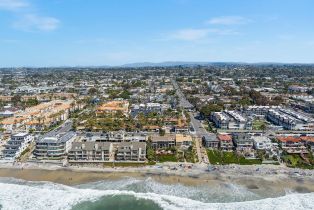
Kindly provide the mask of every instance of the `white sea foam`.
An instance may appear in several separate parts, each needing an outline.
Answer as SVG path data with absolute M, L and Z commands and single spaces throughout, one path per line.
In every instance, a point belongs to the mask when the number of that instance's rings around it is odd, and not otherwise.
M 263 198 L 259 195 L 250 191 L 246 188 L 242 186 L 229 183 L 223 184 L 219 184 L 210 187 L 205 185 L 203 186 L 186 186 L 180 183 L 174 184 L 165 184 L 158 182 L 153 179 L 149 177 L 145 179 L 138 179 L 129 177 L 121 180 L 112 181 L 104 180 L 92 183 L 84 184 L 77 187 L 82 188 L 104 190 L 115 190 L 134 191 L 140 193 L 152 193 L 166 195 L 170 195 L 180 197 L 187 198 L 204 202 L 223 202 L 242 201 L 255 200 Z
M 242 210 L 277 209 L 281 210 L 286 209 L 297 210 L 314 209 L 314 193 L 304 194 L 289 194 L 285 196 L 274 198 L 269 198 L 251 201 L 226 203 L 207 203 L 173 195 L 160 194 L 149 192 L 144 193 L 125 190 L 116 190 L 84 189 L 57 184 L 44 182 L 21 182 L 3 183 L 0 183 L 0 203 L 3 210 L 21 210 L 19 209 L 42 210 L 70 209 L 77 204 L 86 201 L 95 201 L 103 196 L 111 196 L 128 195 L 140 199 L 146 199 L 151 200 L 164 209 L 174 210 L 179 209 L 231 209 Z

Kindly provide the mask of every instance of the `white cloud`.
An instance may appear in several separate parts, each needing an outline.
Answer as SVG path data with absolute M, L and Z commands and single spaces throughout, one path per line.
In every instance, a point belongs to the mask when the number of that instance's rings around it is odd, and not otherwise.
M 29 2 L 29 0 L 0 0 L 0 10 L 6 10 L 11 12 L 15 14 L 18 18 L 19 19 L 12 24 L 14 28 L 26 31 L 52 31 L 58 28 L 60 22 L 57 18 L 45 16 L 38 15 L 38 14 L 33 12 L 29 13 L 30 9 L 32 12 L 33 7 Z
M 28 2 L 27 2 L 23 0 L 0 0 L 0 9 L 4 10 L 8 10 L 13 11 L 21 8 L 25 8 L 29 6 Z
M 31 14 L 26 14 L 28 15 L 24 15 L 20 20 L 16 21 L 13 25 L 15 28 L 20 29 L 26 31 L 52 31 L 58 28 L 60 21 L 57 19 L 53 17 L 37 16 L 39 15 Z
M 237 31 L 230 29 L 221 29 L 216 28 L 208 30 L 210 31 L 210 33 L 218 35 L 237 35 L 241 34 Z
M 170 37 L 174 39 L 182 40 L 187 41 L 193 41 L 205 38 L 206 37 L 207 37 L 210 31 L 209 29 L 184 29 L 177 31 L 172 34 L 171 35 Z
M 222 16 L 220 17 L 216 17 L 212 18 L 205 23 L 217 25 L 235 25 L 246 24 L 250 22 L 251 20 L 248 19 L 240 16 Z

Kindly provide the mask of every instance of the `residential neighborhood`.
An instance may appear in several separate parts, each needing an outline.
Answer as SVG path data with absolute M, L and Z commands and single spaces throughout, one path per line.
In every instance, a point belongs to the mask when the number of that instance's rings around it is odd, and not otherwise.
M 313 168 L 314 129 L 314 114 L 312 110 L 312 87 L 307 78 L 294 77 L 296 67 L 277 66 L 278 71 L 270 71 L 268 66 L 258 66 L 238 65 L 225 64 L 223 67 L 214 65 L 200 67 L 199 71 L 194 71 L 192 67 L 162 67 L 149 70 L 140 68 L 112 69 L 78 69 L 74 68 L 64 69 L 21 69 L 17 70 L 1 69 L 1 79 L 0 94 L 1 158 L 6 161 L 31 161 L 41 163 L 47 161 L 58 164 L 105 167 L 122 164 L 141 165 L 168 162 L 185 162 L 207 164 L 283 164 L 290 167 Z M 264 77 L 257 76 L 261 67 L 264 71 Z M 286 77 L 282 71 L 291 76 Z

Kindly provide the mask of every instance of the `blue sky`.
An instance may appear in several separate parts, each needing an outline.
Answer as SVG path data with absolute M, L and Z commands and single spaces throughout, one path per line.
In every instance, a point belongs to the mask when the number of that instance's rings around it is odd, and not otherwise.
M 285 62 L 314 63 L 314 1 L 310 0 L 155 0 L 10 0 L 0 0 L 0 67 L 19 66 L 43 66 L 114 65 L 136 62 L 189 61 L 223 61 L 246 62 Z

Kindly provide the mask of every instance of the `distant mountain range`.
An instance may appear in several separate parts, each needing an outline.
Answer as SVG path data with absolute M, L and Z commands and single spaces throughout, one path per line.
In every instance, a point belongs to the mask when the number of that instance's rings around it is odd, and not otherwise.
M 127 67 L 132 68 L 149 67 L 162 67 L 181 66 L 191 66 L 202 65 L 202 66 L 206 65 L 219 64 L 244 64 L 246 63 L 236 62 L 190 62 L 172 61 L 168 61 L 166 62 L 162 62 L 156 63 L 150 62 L 146 62 L 132 63 L 126 64 L 119 66 L 115 66 L 118 67 Z
M 20 67 L 6 67 L 8 68 L 62 68 L 114 68 L 134 68 L 155 67 L 171 67 L 175 66 L 192 67 L 200 65 L 201 66 L 216 66 L 237 65 L 247 65 L 258 66 L 271 65 L 280 66 L 284 65 L 301 66 L 313 66 L 314 64 L 314 63 L 290 63 L 268 62 L 259 62 L 255 63 L 241 62 L 194 62 L 174 61 L 168 61 L 164 62 L 144 62 L 132 63 L 120 65 L 111 65 L 89 66 L 66 66 L 44 67 L 35 67 L 30 66 Z M 5 68 L 5 67 L 0 67 L 0 69 Z
M 290 63 L 270 62 L 259 62 L 255 63 L 239 62 L 188 62 L 172 61 L 169 61 L 165 62 L 161 62 L 157 63 L 151 62 L 147 62 L 131 63 L 113 67 L 132 68 L 151 67 L 162 67 L 181 66 L 186 66 L 184 67 L 195 66 L 199 65 L 202 66 L 213 65 L 217 66 L 222 65 L 254 65 L 258 66 L 263 65 L 279 65 L 277 66 L 284 65 L 310 65 L 310 66 L 314 65 L 314 63 Z

